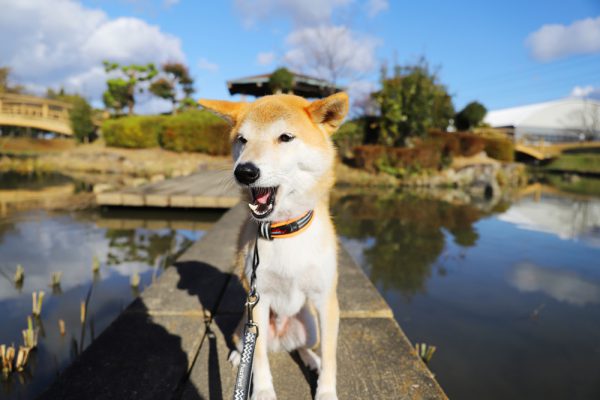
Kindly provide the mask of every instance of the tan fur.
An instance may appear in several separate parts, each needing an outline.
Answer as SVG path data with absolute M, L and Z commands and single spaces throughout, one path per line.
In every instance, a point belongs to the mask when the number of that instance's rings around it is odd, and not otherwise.
M 226 119 L 232 125 L 231 134 L 235 164 L 251 162 L 260 166 L 261 172 L 259 186 L 271 186 L 275 184 L 280 188 L 274 210 L 267 220 L 280 221 L 300 216 L 310 209 L 315 210 L 312 224 L 302 233 L 291 238 L 259 241 L 261 260 L 257 273 L 257 285 L 261 299 L 254 311 L 254 317 L 262 333 L 258 338 L 255 352 L 253 400 L 273 400 L 275 396 L 266 349 L 295 347 L 307 364 L 320 369 L 316 398 L 320 400 L 336 399 L 336 354 L 339 318 L 339 309 L 337 295 L 337 238 L 328 207 L 329 192 L 334 182 L 333 166 L 335 154 L 330 137 L 340 125 L 348 110 L 348 96 L 343 92 L 314 102 L 292 95 L 265 96 L 252 103 L 200 100 L 201 105 Z M 248 280 L 257 228 L 256 222 L 250 216 L 240 230 L 238 268 L 244 287 L 248 290 Z M 278 137 L 283 133 L 289 133 L 295 137 L 293 143 L 282 143 Z M 321 341 L 321 361 L 309 348 Z M 316 321 L 315 310 L 318 314 L 321 329 L 311 328 Z M 249 202 L 249 190 L 243 186 L 242 191 Z M 238 136 L 244 137 L 246 144 L 239 144 Z M 281 288 L 290 287 L 289 293 Z

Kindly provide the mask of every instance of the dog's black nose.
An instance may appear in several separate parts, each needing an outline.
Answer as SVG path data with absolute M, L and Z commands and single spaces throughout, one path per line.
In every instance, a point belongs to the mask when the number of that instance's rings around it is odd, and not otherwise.
M 252 163 L 248 162 L 248 163 L 239 164 L 236 168 L 234 172 L 235 177 L 240 183 L 244 184 L 249 185 L 255 182 L 260 176 L 260 171 L 258 167 Z

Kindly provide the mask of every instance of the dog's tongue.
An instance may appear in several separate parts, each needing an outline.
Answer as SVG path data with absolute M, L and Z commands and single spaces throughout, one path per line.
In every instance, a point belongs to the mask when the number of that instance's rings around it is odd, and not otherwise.
M 270 193 L 268 190 L 263 193 L 259 194 L 257 194 L 256 198 L 256 202 L 260 204 L 266 204 L 268 201 L 270 194 Z

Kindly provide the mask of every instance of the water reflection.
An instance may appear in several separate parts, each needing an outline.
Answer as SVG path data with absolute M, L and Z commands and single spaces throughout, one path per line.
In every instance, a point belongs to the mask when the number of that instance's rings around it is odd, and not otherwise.
M 346 239 L 362 239 L 347 244 L 355 249 L 361 241 L 363 246 L 360 262 L 367 268 L 372 281 L 385 290 L 390 289 L 399 289 L 406 297 L 425 290 L 425 282 L 430 275 L 436 261 L 444 251 L 447 232 L 456 244 L 462 247 L 473 247 L 477 242 L 479 235 L 473 224 L 482 217 L 503 208 L 502 203 L 489 211 L 484 211 L 474 206 L 466 204 L 455 205 L 444 201 L 410 194 L 393 194 L 388 195 L 374 194 L 351 194 L 343 196 L 335 201 L 333 211 L 338 232 Z M 438 272 L 444 274 L 443 266 L 439 266 Z M 357 250 L 351 250 L 355 255 Z
M 32 305 L 31 292 L 42 290 L 46 292 L 40 319 L 35 322 L 40 329 L 39 347 L 31 353 L 29 365 L 23 373 L 15 373 L 2 382 L 4 390 L 0 389 L 0 399 L 32 398 L 47 386 L 61 370 L 103 331 L 136 294 L 131 288 L 130 277 L 136 272 L 140 277 L 140 290 L 149 285 L 167 264 L 165 256 L 175 254 L 200 237 L 205 229 L 218 217 L 218 213 L 155 213 L 151 215 L 130 210 L 115 213 L 77 212 L 49 212 L 39 210 L 15 212 L 0 220 L 0 313 L 3 317 L 0 327 L 0 343 L 22 343 L 21 329 L 25 329 Z M 25 278 L 21 288 L 16 287 L 12 279 L 17 264 L 22 264 L 25 270 Z M 52 273 L 62 271 L 60 285 L 52 285 Z M 95 273 L 92 268 L 94 256 L 99 260 L 99 270 Z M 59 320 L 65 323 L 65 335 L 60 334 Z M 81 310 L 82 301 L 85 305 L 85 315 Z M 183 220 L 184 229 L 177 228 Z
M 538 399 L 549 400 L 600 398 L 597 374 L 600 357 L 598 330 L 600 319 L 600 220 L 598 216 L 598 200 L 551 193 L 528 195 L 512 203 L 454 203 L 420 195 L 370 193 L 339 196 L 333 203 L 336 225 L 343 241 L 390 305 L 398 322 L 412 341 L 436 345 L 438 349 L 429 366 L 450 398 L 470 400 Z
M 575 200 L 568 197 L 556 195 L 544 195 L 543 200 L 532 198 L 526 198 L 513 205 L 510 209 L 499 217 L 500 220 L 514 224 L 523 229 L 549 233 L 556 235 L 562 239 L 574 239 L 581 238 L 587 240 L 592 244 L 600 247 L 600 204 L 600 200 L 592 198 L 587 200 Z
M 600 284 L 592 282 L 576 273 L 568 270 L 542 267 L 529 262 L 523 262 L 514 266 L 509 276 L 509 280 L 514 287 L 523 292 L 541 292 L 560 302 L 565 302 L 574 305 L 581 306 L 600 302 Z

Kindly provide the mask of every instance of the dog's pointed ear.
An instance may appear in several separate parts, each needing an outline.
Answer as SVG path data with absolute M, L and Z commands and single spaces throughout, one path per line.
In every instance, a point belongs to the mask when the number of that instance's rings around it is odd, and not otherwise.
M 239 118 L 241 113 L 246 107 L 248 103 L 240 102 L 235 102 L 219 100 L 213 100 L 201 99 L 197 101 L 201 106 L 209 111 L 222 118 L 226 121 L 233 126 Z
M 323 99 L 317 100 L 311 103 L 306 109 L 313 122 L 319 125 L 322 125 L 329 134 L 333 134 L 341 124 L 348 112 L 349 106 L 349 100 L 348 95 L 344 92 L 339 92 Z

